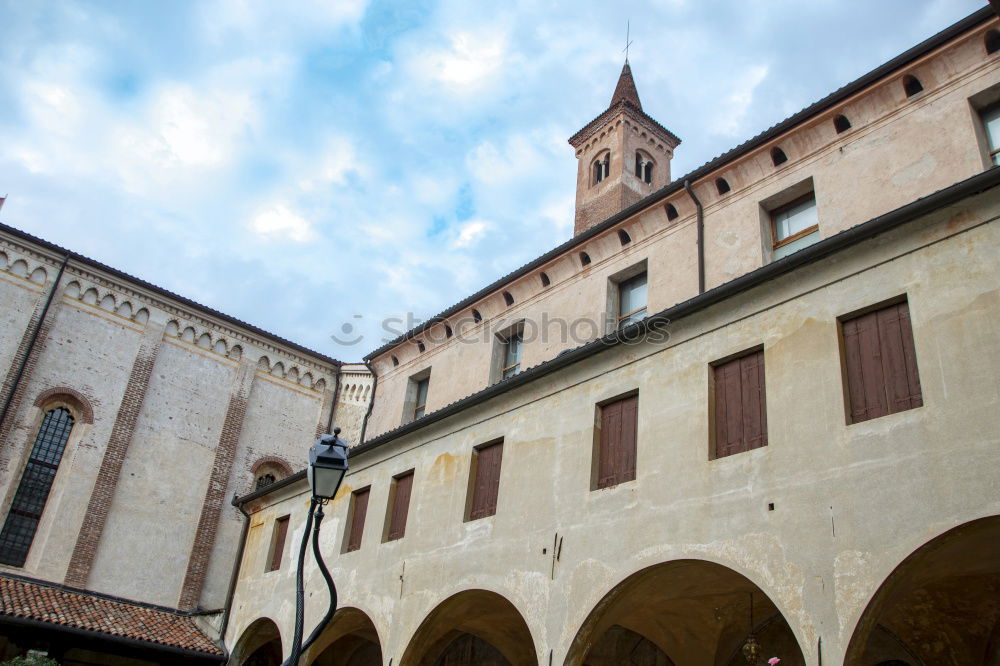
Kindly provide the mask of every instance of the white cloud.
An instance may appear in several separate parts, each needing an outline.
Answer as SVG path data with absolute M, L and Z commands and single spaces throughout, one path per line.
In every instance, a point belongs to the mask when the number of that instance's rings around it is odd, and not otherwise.
M 737 137 L 743 133 L 743 126 L 756 89 L 766 79 L 769 69 L 767 65 L 753 65 L 742 71 L 736 80 L 731 82 L 731 92 L 720 105 L 714 117 L 712 129 L 716 132 Z
M 317 238 L 317 234 L 311 223 L 301 216 L 291 210 L 283 204 L 278 204 L 257 214 L 249 223 L 249 228 L 261 238 L 269 240 L 289 240 L 300 243 L 308 242 Z
M 457 235 L 451 244 L 453 248 L 468 248 L 476 243 L 484 237 L 492 227 L 491 223 L 481 220 L 472 220 L 463 223 L 459 226 Z
M 421 80 L 435 84 L 446 89 L 453 94 L 461 96 L 472 95 L 495 80 L 504 70 L 509 60 L 507 36 L 496 28 L 488 27 L 473 31 L 460 31 L 452 35 L 446 48 L 430 49 L 415 53 L 410 68 Z

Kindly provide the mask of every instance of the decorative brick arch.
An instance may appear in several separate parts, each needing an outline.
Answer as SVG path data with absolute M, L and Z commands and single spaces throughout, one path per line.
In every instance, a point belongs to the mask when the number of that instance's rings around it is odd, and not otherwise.
M 85 423 L 92 424 L 94 419 L 92 407 L 89 400 L 79 392 L 71 388 L 65 387 L 55 387 L 47 390 L 38 395 L 33 405 L 42 409 L 54 402 L 61 401 L 65 402 L 77 412 L 76 416 Z
M 294 472 L 288 462 L 281 458 L 276 456 L 263 456 L 253 463 L 251 470 L 252 474 L 256 477 L 258 471 L 266 465 L 276 466 L 281 471 L 284 477 L 289 476 Z

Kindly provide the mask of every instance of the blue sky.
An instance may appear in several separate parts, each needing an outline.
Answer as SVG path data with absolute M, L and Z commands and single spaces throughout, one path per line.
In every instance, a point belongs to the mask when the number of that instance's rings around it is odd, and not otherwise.
M 0 1 L 4 27 L 0 48 L 0 194 L 8 195 L 0 220 L 345 361 L 354 361 L 383 342 L 385 318 L 429 317 L 571 236 L 576 163 L 566 139 L 606 108 L 622 65 L 626 18 L 631 18 L 631 65 L 644 109 L 682 139 L 671 168 L 678 177 L 985 5 L 979 0 L 761 0 L 721 2 L 674 0 L 628 4 L 584 1 L 518 2 L 340 0 L 159 2 L 50 2 Z M 330 338 L 347 322 L 364 338 L 353 346 L 339 345 Z

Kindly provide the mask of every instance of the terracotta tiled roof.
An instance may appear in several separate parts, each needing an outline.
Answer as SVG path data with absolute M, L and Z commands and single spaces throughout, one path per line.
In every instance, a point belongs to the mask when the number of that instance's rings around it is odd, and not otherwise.
M 190 617 L 177 613 L 81 592 L 72 591 L 40 583 L 0 576 L 0 615 L 33 620 L 166 646 L 202 652 L 207 656 L 225 656 L 219 647 L 197 628 Z
M 618 82 L 612 98 L 610 106 L 615 106 L 618 102 L 627 101 L 633 104 L 640 110 L 642 109 L 637 90 L 631 71 L 629 63 L 626 61 L 624 65 Z

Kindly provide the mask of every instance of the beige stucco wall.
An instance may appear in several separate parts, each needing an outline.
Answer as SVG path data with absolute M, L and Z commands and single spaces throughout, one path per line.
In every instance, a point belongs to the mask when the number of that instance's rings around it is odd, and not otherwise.
M 968 98 L 1000 83 L 997 55 L 986 55 L 982 35 L 994 20 L 935 51 L 906 70 L 921 78 L 925 90 L 912 98 L 905 97 L 900 72 L 872 86 L 742 158 L 695 182 L 692 187 L 704 206 L 706 287 L 710 289 L 770 262 L 770 229 L 760 203 L 808 179 L 812 179 L 817 202 L 821 238 L 833 235 L 982 171 L 987 165 L 977 131 L 978 120 Z M 456 336 L 448 340 L 441 324 L 416 337 L 427 344 L 422 354 L 411 340 L 373 359 L 379 377 L 376 404 L 369 427 L 369 437 L 391 430 L 405 421 L 403 409 L 409 378 L 431 367 L 427 413 L 487 387 L 495 334 L 516 320 L 576 322 L 576 336 L 561 336 L 553 325 L 547 340 L 528 340 L 524 346 L 522 368 L 530 367 L 605 333 L 608 277 L 645 259 L 648 263 L 650 314 L 697 295 L 697 259 L 694 205 L 683 190 L 506 286 L 516 303 L 508 308 L 499 290 L 475 304 L 484 321 L 474 326 L 469 308 L 449 319 Z M 771 164 L 770 149 L 780 145 L 789 160 L 776 168 Z M 832 118 L 845 113 L 853 128 L 837 135 Z M 722 175 L 733 189 L 720 197 L 713 184 Z M 622 140 L 620 127 L 607 134 L 614 153 Z M 623 248 L 616 233 L 618 228 L 627 230 L 633 242 Z M 663 204 L 672 202 L 680 216 L 668 222 Z M 593 262 L 583 267 L 577 254 L 585 250 Z M 540 270 L 552 280 L 548 288 L 541 286 Z M 586 164 L 578 177 L 585 188 Z
M 378 631 L 385 664 L 398 662 L 419 625 L 437 605 L 459 590 L 493 590 L 512 602 L 529 627 L 539 663 L 563 663 L 584 619 L 616 584 L 650 565 L 687 558 L 717 562 L 749 578 L 769 596 L 788 622 L 809 664 L 818 664 L 817 642 L 822 637 L 823 663 L 840 663 L 859 617 L 883 580 L 908 554 L 940 533 L 972 519 L 1000 513 L 1000 473 L 995 464 L 1000 398 L 995 379 L 1000 370 L 994 327 L 1000 316 L 1000 276 L 995 269 L 1000 232 L 1000 193 L 995 189 L 767 283 L 671 325 L 669 341 L 616 347 L 352 459 L 352 468 L 338 499 L 328 507 L 323 548 L 340 592 L 340 604 L 366 612 Z M 904 293 L 909 301 L 924 407 L 846 426 L 837 317 Z M 708 363 L 762 343 L 765 356 L 769 446 L 718 460 L 709 460 Z M 274 518 L 292 513 L 289 544 L 297 544 L 305 517 L 306 494 L 256 503 L 226 645 L 233 646 L 246 627 L 262 616 L 278 622 L 287 655 L 294 612 L 291 549 L 278 572 L 262 572 Z M 604 491 L 589 490 L 595 403 L 639 389 L 637 480 Z M 472 447 L 503 436 L 504 454 L 497 514 L 492 517 L 463 523 Z M 391 476 L 412 467 L 416 471 L 405 537 L 381 544 Z M 341 555 L 350 490 L 369 485 L 371 494 L 362 548 Z M 321 579 L 312 568 L 307 573 L 307 628 L 317 619 L 326 600 Z M 552 576 L 550 548 L 556 532 L 565 542 Z

